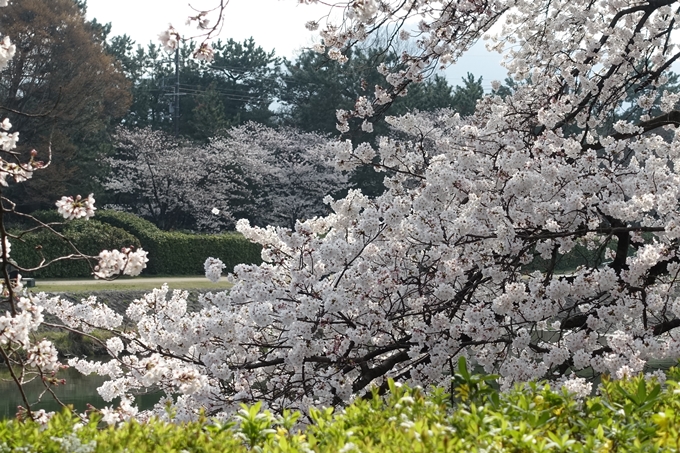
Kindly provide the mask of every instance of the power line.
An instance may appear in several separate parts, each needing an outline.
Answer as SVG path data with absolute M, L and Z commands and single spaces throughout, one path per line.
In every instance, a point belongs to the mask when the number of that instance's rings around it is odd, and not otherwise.
M 238 100 L 240 101 L 257 100 L 273 102 L 276 98 L 273 96 L 269 97 L 267 96 L 243 94 L 239 94 L 239 92 L 233 93 L 217 90 L 201 89 L 201 87 L 195 89 L 183 87 L 181 85 L 179 95 L 190 95 L 195 96 L 213 92 L 218 94 L 222 97 L 229 100 Z M 174 91 L 169 92 L 164 92 L 163 95 L 168 96 L 173 96 L 173 100 L 175 95 Z M 162 90 L 160 89 L 148 89 L 147 87 L 146 92 L 157 92 Z

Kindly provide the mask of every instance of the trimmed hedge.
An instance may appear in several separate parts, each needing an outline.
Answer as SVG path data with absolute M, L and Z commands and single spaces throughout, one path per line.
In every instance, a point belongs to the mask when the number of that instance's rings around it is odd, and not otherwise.
M 116 249 L 133 246 L 138 248 L 141 244 L 137 238 L 123 229 L 94 220 L 74 220 L 68 222 L 60 229 L 62 234 L 76 246 L 77 250 L 86 255 L 96 256 L 104 249 Z M 47 261 L 74 253 L 73 249 L 66 241 L 49 231 L 43 230 L 26 234 L 17 239 L 10 239 L 12 247 L 11 252 L 11 258 L 25 268 L 38 266 L 43 258 L 42 253 Z M 44 269 L 23 276 L 27 277 L 50 278 L 65 278 L 88 277 L 92 275 L 92 268 L 97 262 L 91 263 L 84 259 L 57 261 Z
M 55 209 L 49 210 L 42 210 L 33 212 L 31 215 L 40 221 L 44 223 L 62 223 L 66 222 L 63 216 Z
M 151 238 L 155 235 L 164 233 L 152 223 L 133 214 L 125 212 L 110 210 L 103 210 L 101 211 L 97 211 L 96 216 L 97 220 L 122 228 L 139 238 Z
M 261 247 L 248 241 L 238 233 L 228 233 L 213 235 L 190 234 L 178 232 L 164 232 L 151 223 L 132 214 L 118 211 L 97 211 L 96 217 L 98 220 L 123 229 L 138 238 L 142 246 L 149 254 L 149 260 L 145 274 L 180 275 L 195 275 L 204 273 L 204 261 L 211 256 L 222 260 L 226 267 L 226 271 L 232 271 L 235 266 L 242 263 L 252 263 L 259 264 L 261 260 Z
M 215 235 L 204 235 L 162 231 L 153 224 L 130 213 L 103 210 L 97 212 L 95 219 L 68 221 L 53 228 L 66 236 L 84 255 L 97 256 L 100 251 L 132 246 L 141 247 L 149 253 L 149 261 L 143 273 L 147 275 L 199 275 L 204 273 L 204 262 L 209 256 L 220 258 L 224 263 L 227 271 L 231 271 L 239 263 L 261 263 L 261 247 L 246 240 L 241 234 L 233 232 Z M 74 253 L 69 244 L 47 230 L 23 235 L 20 240 L 12 240 L 12 259 L 24 267 L 36 267 L 42 258 L 36 247 L 40 248 L 47 260 Z M 69 260 L 55 263 L 47 268 L 25 276 L 41 278 L 85 278 L 92 275 L 92 269 L 85 260 Z M 43 222 L 64 222 L 56 211 L 41 211 L 33 214 Z M 17 222 L 17 227 L 29 227 Z
M 299 431 L 295 424 L 299 414 L 285 411 L 281 417 L 262 410 L 259 403 L 252 407 L 243 407 L 231 422 L 225 424 L 203 417 L 197 422 L 175 425 L 155 420 L 145 423 L 130 421 L 102 428 L 101 416 L 93 414 L 86 425 L 68 411 L 53 417 L 45 426 L 35 422 L 0 421 L 0 453 L 27 451 L 108 453 L 137 452 L 201 452 L 205 453 L 254 451 L 269 452 L 466 452 L 671 452 L 680 449 L 680 372 L 676 369 L 669 373 L 670 380 L 663 386 L 653 380 L 647 381 L 642 377 L 623 382 L 602 381 L 601 395 L 579 401 L 564 392 L 556 392 L 540 384 L 528 384 L 505 394 L 495 391 L 478 376 L 456 374 L 453 398 L 442 389 L 434 389 L 427 393 L 389 382 L 389 393 L 383 398 L 375 391 L 372 398 L 356 400 L 344 410 L 334 413 L 333 409 L 310 409 L 311 423 Z

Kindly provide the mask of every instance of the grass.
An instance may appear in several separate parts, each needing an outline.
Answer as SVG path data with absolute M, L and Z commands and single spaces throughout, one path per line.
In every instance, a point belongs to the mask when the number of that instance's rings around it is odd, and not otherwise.
M 88 336 L 73 333 L 62 330 L 42 330 L 37 335 L 38 338 L 43 338 L 51 341 L 59 352 L 61 357 L 84 357 L 89 357 L 106 355 L 107 351 L 103 345 Z M 113 334 L 104 330 L 96 329 L 88 334 L 103 342 L 114 336 Z
M 212 283 L 204 277 L 198 279 L 192 276 L 168 277 L 141 277 L 129 279 L 122 279 L 114 281 L 82 280 L 37 279 L 35 287 L 29 289 L 34 292 L 64 292 L 71 293 L 112 290 L 116 291 L 135 290 L 143 291 L 158 288 L 166 281 L 171 289 L 193 289 L 211 291 L 220 291 L 231 288 L 232 285 L 224 279 L 217 283 Z

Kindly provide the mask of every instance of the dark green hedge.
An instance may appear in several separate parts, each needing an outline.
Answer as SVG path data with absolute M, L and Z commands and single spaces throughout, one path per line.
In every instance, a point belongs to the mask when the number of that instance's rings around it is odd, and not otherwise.
M 95 219 L 68 221 L 54 228 L 69 238 L 84 255 L 97 256 L 100 251 L 132 246 L 141 247 L 148 252 L 149 261 L 143 273 L 147 275 L 199 275 L 204 273 L 204 263 L 207 257 L 220 258 L 226 266 L 226 271 L 231 271 L 239 263 L 260 263 L 261 247 L 246 240 L 241 234 L 233 232 L 216 235 L 204 235 L 162 231 L 153 224 L 132 214 L 106 210 L 97 212 Z M 34 267 L 40 264 L 42 251 L 47 261 L 75 252 L 67 243 L 49 231 L 43 230 L 39 232 L 23 235 L 20 240 L 12 240 L 12 259 L 23 267 Z M 85 260 L 57 262 L 47 268 L 25 276 L 40 278 L 78 278 L 91 276 L 93 270 Z M 62 221 L 55 212 L 39 212 L 36 217 L 45 222 Z M 29 225 L 16 224 L 25 228 Z
M 38 220 L 45 223 L 65 222 L 65 220 L 61 214 L 57 210 L 54 209 L 50 210 L 44 210 L 36 211 L 30 214 Z
M 86 255 L 95 256 L 105 249 L 116 249 L 133 246 L 138 248 L 141 244 L 137 238 L 120 228 L 94 220 L 75 220 L 65 223 L 61 230 L 66 239 L 70 240 L 80 252 Z M 49 231 L 42 230 L 37 232 L 22 235 L 19 239 L 11 239 L 11 259 L 25 268 L 30 268 L 38 266 L 43 258 L 47 261 L 63 256 L 74 254 L 74 250 L 67 241 Z M 67 278 L 88 277 L 92 275 L 92 267 L 97 263 L 81 259 L 73 259 L 56 262 L 41 270 L 25 275 L 25 277 L 50 278 Z
M 226 266 L 226 271 L 232 271 L 234 266 L 243 263 L 261 263 L 261 247 L 248 241 L 238 233 L 227 233 L 216 235 L 204 235 L 162 231 L 153 224 L 132 214 L 118 211 L 99 211 L 96 216 L 98 220 L 123 229 L 137 237 L 142 244 L 142 248 L 148 252 L 149 261 L 145 273 L 150 274 L 173 275 L 195 275 L 204 273 L 204 263 L 207 257 L 213 257 L 221 259 Z
M 161 230 L 152 223 L 133 214 L 124 212 L 109 210 L 96 211 L 96 216 L 97 220 L 122 228 L 139 238 L 151 238 L 164 232 Z

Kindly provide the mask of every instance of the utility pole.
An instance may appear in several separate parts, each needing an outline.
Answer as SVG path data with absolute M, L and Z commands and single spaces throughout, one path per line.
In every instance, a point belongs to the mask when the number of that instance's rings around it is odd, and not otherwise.
M 176 79 L 175 83 L 174 96 L 174 108 L 173 117 L 174 131 L 175 137 L 179 137 L 179 124 L 180 100 L 180 83 L 179 60 L 179 44 L 175 51 L 175 77 Z

